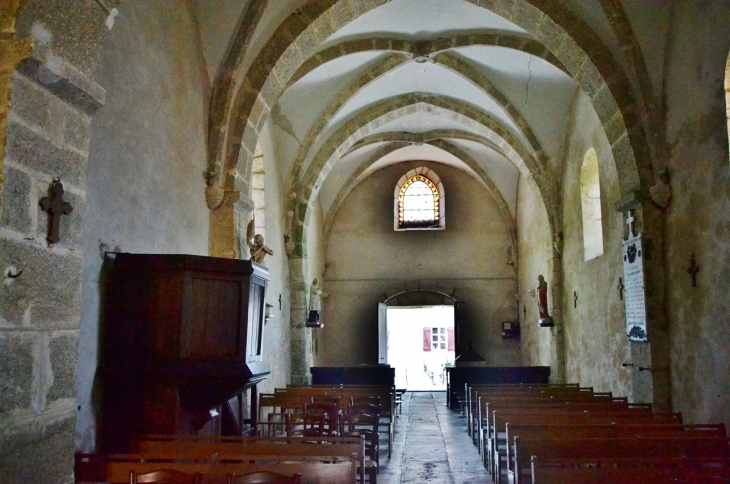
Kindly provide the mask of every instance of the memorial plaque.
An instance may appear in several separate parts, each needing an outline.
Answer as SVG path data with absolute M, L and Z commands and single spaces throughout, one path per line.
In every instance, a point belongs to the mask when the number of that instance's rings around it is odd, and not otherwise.
M 648 341 L 646 330 L 646 301 L 645 294 L 643 253 L 641 235 L 636 236 L 630 236 L 628 240 L 623 241 L 623 261 L 625 288 L 626 329 L 629 340 L 644 342 Z

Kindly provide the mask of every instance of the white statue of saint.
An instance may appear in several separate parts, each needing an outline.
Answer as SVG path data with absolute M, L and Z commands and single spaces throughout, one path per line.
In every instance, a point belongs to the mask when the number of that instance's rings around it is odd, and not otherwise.
M 320 318 L 321 306 L 321 301 L 322 297 L 327 297 L 327 294 L 323 293 L 319 285 L 319 279 L 315 277 L 310 287 L 309 310 L 308 323 L 315 323 L 319 322 Z

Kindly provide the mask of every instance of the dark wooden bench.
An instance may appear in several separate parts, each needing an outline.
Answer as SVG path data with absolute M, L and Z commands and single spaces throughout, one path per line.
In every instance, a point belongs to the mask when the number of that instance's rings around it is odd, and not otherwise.
M 171 458 L 155 459 L 143 455 L 125 454 L 121 455 L 107 454 L 95 455 L 77 454 L 76 458 L 75 475 L 76 483 L 95 483 L 128 484 L 131 472 L 145 473 L 162 470 L 173 470 L 191 474 L 201 473 L 203 477 L 203 484 L 224 484 L 230 474 L 238 475 L 266 471 L 288 475 L 301 474 L 301 482 L 305 484 L 333 483 L 354 484 L 357 479 L 356 469 L 357 465 L 355 455 L 348 458 L 322 462 L 320 457 L 297 457 L 295 461 L 284 461 L 282 456 L 243 455 L 225 456 L 218 460 L 180 461 Z
M 366 472 L 371 483 L 376 483 L 377 467 L 374 462 L 366 461 L 364 437 L 318 437 L 314 439 L 302 437 L 216 437 L 144 435 L 136 437 L 133 443 L 133 450 L 137 454 L 158 459 L 171 456 L 178 460 L 221 459 L 221 456 L 234 457 L 238 455 L 255 456 L 264 456 L 267 460 L 275 457 L 282 460 L 296 460 L 300 458 L 315 459 L 340 459 L 356 456 L 360 481 L 364 482 Z
M 691 459 L 726 459 L 730 456 L 727 438 L 705 437 L 647 438 L 612 438 L 602 439 L 590 438 L 568 439 L 553 439 L 549 438 L 529 439 L 514 437 L 514 469 L 508 472 L 510 484 L 519 484 L 523 482 L 531 482 L 531 457 L 536 456 L 540 459 L 569 458 L 604 458 L 629 459 L 644 456 L 654 459 L 661 459 L 685 457 Z
M 605 458 L 593 459 L 542 459 L 532 455 L 531 464 L 532 484 L 561 484 L 570 483 L 593 484 L 633 484 L 637 483 L 648 484 L 685 483 L 715 483 L 726 482 L 730 475 L 728 466 L 724 459 L 708 459 L 692 460 L 687 458 L 669 459 L 609 459 Z

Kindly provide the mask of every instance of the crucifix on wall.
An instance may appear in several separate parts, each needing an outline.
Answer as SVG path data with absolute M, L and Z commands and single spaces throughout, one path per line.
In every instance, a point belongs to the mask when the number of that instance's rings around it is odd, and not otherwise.
M 47 241 L 52 244 L 57 243 L 60 239 L 59 232 L 61 216 L 70 214 L 73 210 L 71 204 L 63 200 L 64 188 L 60 180 L 54 180 L 50 185 L 48 190 L 49 196 L 42 198 L 39 202 L 42 209 L 47 212 L 49 216 Z

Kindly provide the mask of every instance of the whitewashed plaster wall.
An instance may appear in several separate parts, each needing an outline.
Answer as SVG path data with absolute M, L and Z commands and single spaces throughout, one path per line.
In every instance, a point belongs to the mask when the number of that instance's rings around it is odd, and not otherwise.
M 266 303 L 273 305 L 273 316 L 265 325 L 263 359 L 271 371 L 270 377 L 258 386 L 259 392 L 272 392 L 277 387 L 285 387 L 290 381 L 291 364 L 290 351 L 290 284 L 288 260 L 284 246 L 284 232 L 285 189 L 279 153 L 272 141 L 271 133 L 268 128 L 263 131 L 260 141 L 264 155 L 265 189 L 265 225 L 266 229 L 265 244 L 274 252 L 274 256 L 266 256 L 264 264 L 272 275 L 267 288 Z M 278 304 L 281 296 L 281 306 Z
M 516 221 L 518 242 L 519 302 L 520 302 L 519 317 L 521 329 L 521 343 L 522 363 L 527 366 L 550 366 L 550 329 L 538 327 L 539 314 L 535 290 L 538 284 L 538 276 L 542 274 L 549 286 L 552 282 L 549 261 L 552 256 L 552 242 L 546 213 L 540 204 L 535 191 L 524 178 L 520 176 L 517 193 L 517 217 Z M 550 289 L 549 302 L 554 297 Z M 552 309 L 551 303 L 548 310 Z
M 626 335 L 624 302 L 620 297 L 618 289 L 619 277 L 623 279 L 622 242 L 625 227 L 622 214 L 615 209 L 616 202 L 620 197 L 617 174 L 609 144 L 594 109 L 582 92 L 574 102 L 571 127 L 567 140 L 567 147 L 562 176 L 563 237 L 564 243 L 562 262 L 564 277 L 563 318 L 566 353 L 566 376 L 568 382 L 578 382 L 584 386 L 593 386 L 596 391 L 611 392 L 618 396 L 632 396 L 631 369 L 622 367 L 622 363 L 631 363 L 630 344 L 643 345 L 629 342 Z M 594 148 L 598 158 L 604 255 L 585 261 L 580 179 L 580 171 L 586 154 L 590 148 Z M 574 302 L 574 292 L 578 298 Z
M 324 319 L 327 325 L 322 331 L 322 364 L 333 365 L 377 364 L 377 305 L 386 291 L 410 281 L 437 281 L 456 288 L 455 297 L 464 302 L 461 314 L 461 341 L 464 346 L 471 339 L 476 350 L 486 358 L 489 365 L 500 366 L 520 365 L 518 342 L 502 340 L 500 322 L 515 320 L 516 271 L 507 263 L 510 241 L 509 232 L 491 195 L 471 176 L 450 166 L 428 161 L 410 161 L 396 164 L 375 172 L 350 193 L 338 210 L 327 238 L 325 287 L 329 295 L 324 304 Z M 398 179 L 409 170 L 424 165 L 437 173 L 445 187 L 446 231 L 417 231 L 397 232 L 393 231 L 393 193 Z
M 208 250 L 208 210 L 205 203 L 203 172 L 206 166 L 205 135 L 206 109 L 203 86 L 202 57 L 196 37 L 194 19 L 189 8 L 170 9 L 139 0 L 129 0 L 105 43 L 95 80 L 107 90 L 107 103 L 92 120 L 88 175 L 87 207 L 84 217 L 82 301 L 77 386 L 78 416 L 76 430 L 77 449 L 89 452 L 95 448 L 99 382 L 97 377 L 100 300 L 101 244 L 133 253 L 180 253 L 206 255 Z

